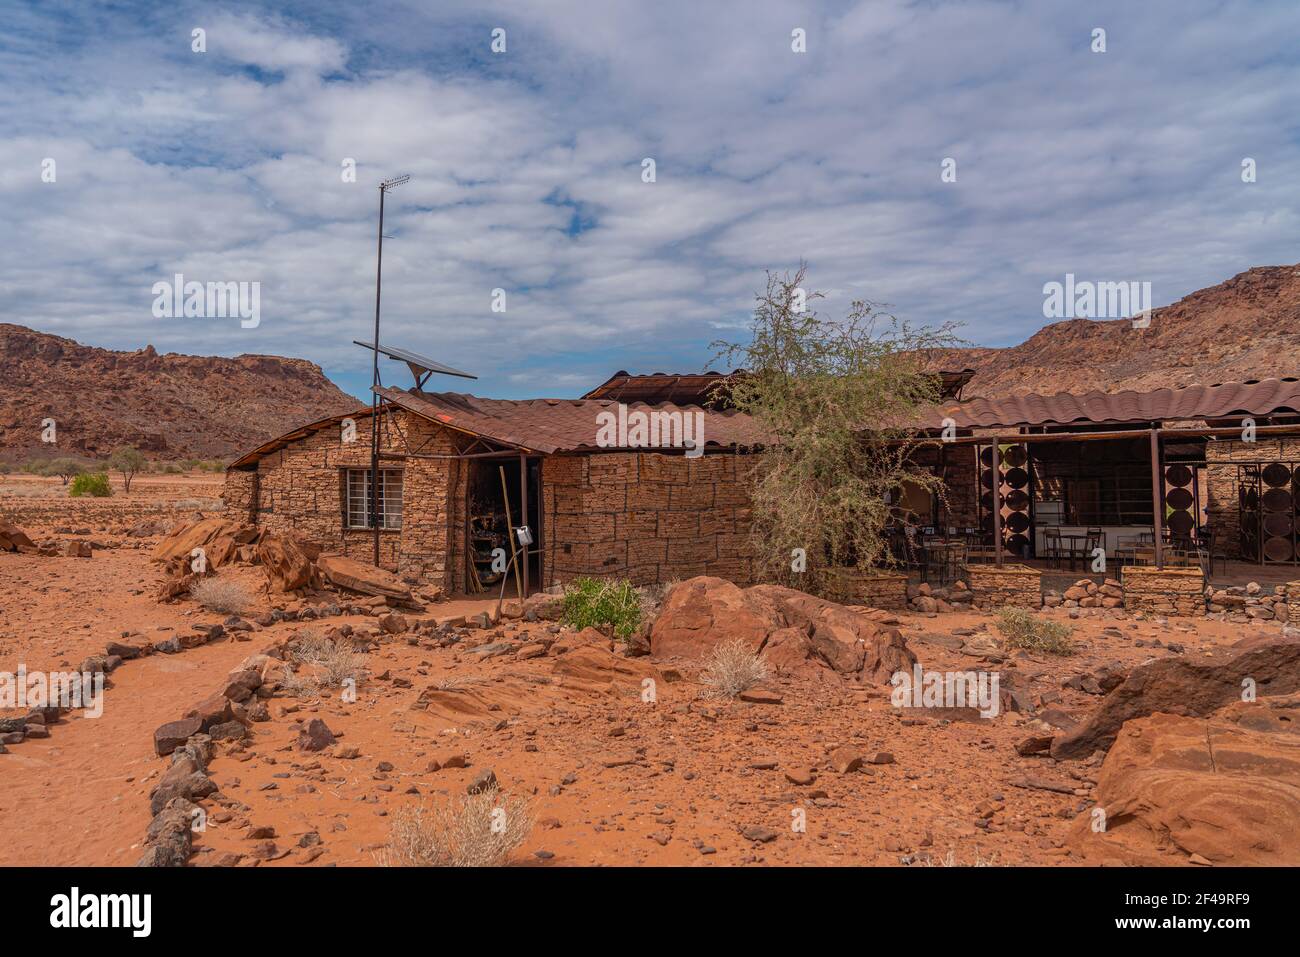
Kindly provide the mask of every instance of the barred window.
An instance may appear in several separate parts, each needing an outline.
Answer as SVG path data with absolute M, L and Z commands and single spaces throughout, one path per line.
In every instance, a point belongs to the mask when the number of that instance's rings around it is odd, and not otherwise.
M 346 469 L 345 473 L 346 489 L 345 526 L 350 529 L 365 529 L 374 527 L 370 520 L 370 469 Z M 377 506 L 380 517 L 380 528 L 385 529 L 399 529 L 402 525 L 403 473 L 401 469 L 379 469 L 379 493 Z

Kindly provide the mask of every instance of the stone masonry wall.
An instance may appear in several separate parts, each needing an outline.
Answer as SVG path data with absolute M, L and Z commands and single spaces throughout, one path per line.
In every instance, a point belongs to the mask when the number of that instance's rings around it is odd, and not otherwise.
M 1147 566 L 1125 566 L 1121 573 L 1125 609 L 1130 612 L 1140 612 L 1169 616 L 1196 617 L 1205 615 L 1204 576 L 1199 568 L 1158 568 Z
M 233 470 L 226 473 L 221 497 L 223 501 L 225 511 L 230 520 L 242 524 L 246 523 L 250 524 L 254 523 L 257 504 L 258 474 L 257 470 Z
M 1241 557 L 1237 472 L 1238 464 L 1255 461 L 1300 460 L 1300 438 L 1261 438 L 1253 443 L 1219 440 L 1206 443 L 1207 523 L 1215 534 L 1216 551 L 1235 559 Z
M 255 499 L 255 524 L 270 531 L 291 532 L 367 563 L 373 557 L 373 531 L 344 528 L 344 468 L 368 468 L 370 461 L 370 421 L 368 417 L 356 419 L 356 440 L 345 444 L 338 429 L 328 429 L 297 441 L 263 458 L 254 471 L 228 470 L 226 477 L 226 502 L 243 510 L 249 500 Z M 381 566 L 416 581 L 450 590 L 463 585 L 461 520 L 464 507 L 465 468 L 452 460 L 381 460 L 381 467 L 403 469 L 403 516 L 400 530 L 380 530 Z M 456 451 L 450 432 L 424 420 L 395 409 L 392 415 L 406 442 L 388 427 L 381 428 L 381 451 L 398 452 L 407 449 L 425 454 L 446 454 Z
M 966 570 L 972 605 L 983 610 L 996 610 L 1003 607 L 1020 607 L 1036 609 L 1042 606 L 1041 572 L 1025 565 L 1011 564 L 1000 568 L 995 565 L 969 565 Z
M 547 585 L 559 584 L 579 576 L 623 577 L 641 585 L 712 574 L 746 586 L 752 582 L 752 566 L 747 546 L 751 515 L 743 477 L 752 460 L 744 455 L 716 454 L 693 458 L 655 453 L 607 453 L 552 456 L 544 461 L 542 473 Z
M 908 578 L 906 574 L 878 569 L 837 568 L 829 570 L 826 597 L 844 604 L 856 604 L 882 609 L 904 609 L 908 603 Z

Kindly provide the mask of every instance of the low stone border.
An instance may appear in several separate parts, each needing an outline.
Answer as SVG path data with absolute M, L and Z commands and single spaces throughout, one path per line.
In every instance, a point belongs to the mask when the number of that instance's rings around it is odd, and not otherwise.
M 1042 607 L 1041 571 L 1022 564 L 1009 564 L 1001 566 L 980 564 L 966 566 L 967 579 L 972 597 L 972 604 L 983 611 L 1005 607 L 1021 607 L 1035 609 Z
M 884 609 L 904 609 L 908 602 L 908 578 L 904 573 L 872 568 L 863 569 L 848 567 L 835 567 L 826 572 L 826 598 L 842 604 L 855 604 Z
M 192 707 L 183 718 L 162 724 L 154 733 L 154 748 L 159 757 L 170 757 L 171 763 L 149 795 L 152 819 L 145 836 L 145 851 L 136 865 L 143 867 L 185 867 L 193 851 L 195 820 L 206 820 L 206 813 L 197 802 L 219 792 L 218 787 L 207 772 L 218 741 L 246 739 L 250 723 L 271 719 L 266 700 L 274 696 L 280 682 L 268 672 L 282 665 L 283 643 L 277 643 L 248 658 L 230 673 L 221 690 Z
M 1150 566 L 1130 565 L 1121 570 L 1124 606 L 1127 611 L 1169 616 L 1193 617 L 1204 615 L 1206 610 L 1204 574 L 1199 567 L 1168 567 L 1161 569 Z

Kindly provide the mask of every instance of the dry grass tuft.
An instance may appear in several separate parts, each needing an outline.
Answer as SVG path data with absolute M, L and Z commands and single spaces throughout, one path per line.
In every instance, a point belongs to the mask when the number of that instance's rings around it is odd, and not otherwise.
M 254 598 L 249 588 L 240 581 L 218 577 L 206 577 L 198 580 L 191 587 L 191 596 L 204 608 L 210 611 L 226 614 L 242 614 L 254 606 Z
M 504 865 L 511 853 L 525 841 L 533 826 L 533 809 L 526 800 L 502 797 L 496 788 L 475 794 L 455 797 L 449 803 L 435 806 L 420 804 L 403 808 L 394 813 L 388 846 L 378 861 L 385 866 L 487 867 Z
M 290 659 L 302 667 L 298 674 L 286 674 L 285 687 L 290 693 L 300 697 L 315 694 L 324 689 L 342 687 L 347 681 L 358 685 L 364 676 L 368 656 L 356 650 L 351 641 L 345 638 L 336 640 L 308 631 L 296 637 L 290 649 Z
M 701 679 L 717 696 L 733 698 L 766 679 L 768 675 L 766 663 L 741 640 L 732 640 L 721 643 L 715 647 L 708 666 Z
M 1076 651 L 1070 636 L 1072 629 L 1066 624 L 1039 617 L 1024 609 L 1007 607 L 1000 611 L 996 625 L 1003 636 L 1005 647 L 1060 656 L 1074 655 Z

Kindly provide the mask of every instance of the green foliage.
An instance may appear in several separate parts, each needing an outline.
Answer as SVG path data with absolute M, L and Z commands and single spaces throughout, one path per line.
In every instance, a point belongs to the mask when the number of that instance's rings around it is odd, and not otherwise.
M 615 636 L 626 641 L 636 633 L 642 618 L 641 595 L 627 580 L 608 581 L 583 577 L 575 580 L 566 587 L 563 604 L 563 620 L 575 629 L 610 627 Z
M 757 299 L 748 344 L 714 342 L 717 357 L 746 372 L 719 383 L 718 396 L 754 418 L 767 438 L 747 475 L 753 510 L 751 542 L 765 577 L 807 590 L 824 590 L 827 568 L 889 564 L 888 528 L 911 517 L 901 505 L 903 488 L 912 487 L 943 499 L 944 487 L 939 477 L 915 462 L 918 427 L 940 430 L 941 381 L 923 367 L 924 350 L 959 345 L 950 327 L 915 330 L 866 300 L 853 300 L 843 321 L 819 316 L 810 304 L 823 295 L 803 290 L 806 266 L 792 275 L 767 274 L 767 288 Z M 806 556 L 806 573 L 791 568 L 794 549 Z
M 1036 616 L 1026 609 L 1008 607 L 1000 610 L 996 624 L 1008 648 L 1040 652 L 1053 655 L 1066 656 L 1073 655 L 1076 649 L 1069 638 L 1072 630 L 1069 625 Z
M 116 449 L 109 458 L 109 467 L 119 472 L 123 478 L 125 492 L 129 495 L 132 481 L 135 475 L 146 468 L 147 461 L 141 452 L 131 446 L 124 446 Z
M 65 485 L 73 478 L 84 473 L 86 469 L 84 464 L 73 458 L 59 458 L 47 463 L 42 474 L 54 475 L 59 477 Z
M 72 481 L 68 494 L 73 497 L 111 497 L 113 493 L 107 475 L 101 471 L 96 473 L 84 473 L 76 476 Z

